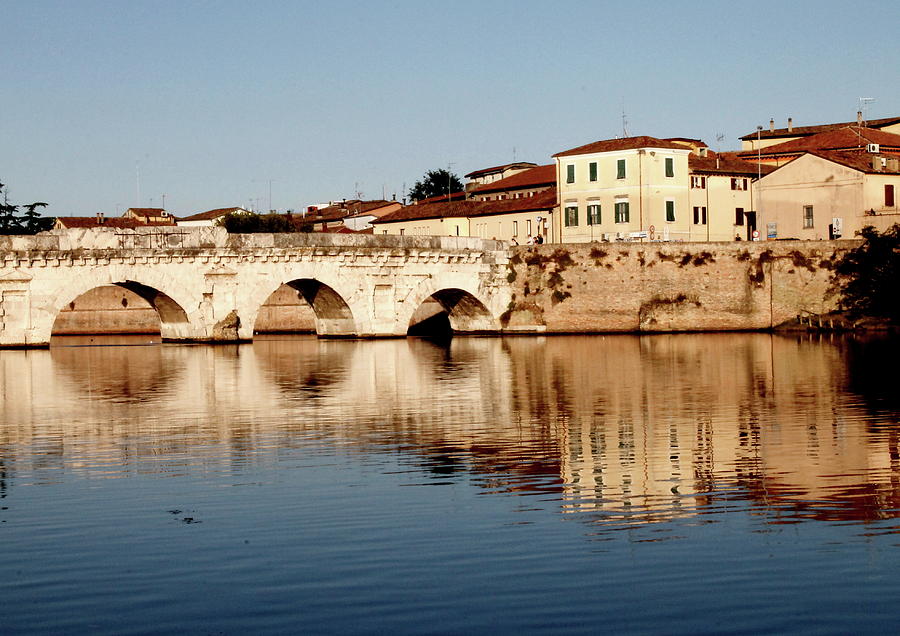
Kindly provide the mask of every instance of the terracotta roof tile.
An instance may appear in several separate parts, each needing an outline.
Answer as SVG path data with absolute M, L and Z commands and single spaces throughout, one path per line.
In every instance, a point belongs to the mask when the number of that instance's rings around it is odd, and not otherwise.
M 872 160 L 875 155 L 864 153 L 858 153 L 814 150 L 804 154 L 813 155 L 858 171 L 870 174 L 900 174 L 900 169 L 878 168 L 873 167 Z
M 523 212 L 543 210 L 550 210 L 556 206 L 557 193 L 555 187 L 529 197 L 496 201 L 485 201 L 465 200 L 436 202 L 406 206 L 372 222 L 375 224 L 404 221 L 443 218 L 474 217 L 498 214 Z
M 900 135 L 894 134 L 871 128 L 852 126 L 846 126 L 759 149 L 739 152 L 740 157 L 751 158 L 760 155 L 765 156 L 799 154 L 812 150 L 848 150 L 855 149 L 870 143 L 875 143 L 883 146 L 900 149 Z
M 776 168 L 773 166 L 747 161 L 737 157 L 735 153 L 716 153 L 708 150 L 708 156 L 702 157 L 691 154 L 688 159 L 690 173 L 705 174 L 737 175 L 754 177 L 760 174 L 767 174 Z
M 807 126 L 793 126 L 790 131 L 786 128 L 781 128 L 773 130 L 765 129 L 759 132 L 759 137 L 763 139 L 768 139 L 782 137 L 790 137 L 807 136 L 840 128 L 851 126 L 857 126 L 857 121 Z M 879 128 L 900 122 L 900 117 L 890 117 L 865 121 L 866 126 L 870 128 Z M 744 136 L 739 139 L 749 141 L 757 139 L 757 130 Z
M 132 229 L 151 226 L 150 227 L 170 226 L 172 224 L 165 222 L 154 222 L 148 223 L 132 218 L 115 217 L 107 218 L 103 218 L 101 222 L 97 217 L 57 217 L 56 220 L 58 224 L 65 228 L 91 228 L 95 227 L 102 228 L 106 227 L 118 229 Z
M 473 178 L 496 172 L 501 172 L 507 169 L 520 167 L 525 168 L 536 166 L 537 164 L 530 162 L 515 162 L 511 163 L 477 170 L 464 175 L 465 178 Z
M 483 193 L 539 186 L 555 186 L 556 182 L 556 168 L 555 164 L 549 164 L 532 168 L 503 179 L 488 184 L 484 184 L 472 190 L 473 193 Z
M 418 200 L 416 203 L 420 205 L 426 203 L 438 202 L 442 201 L 446 202 L 448 199 L 448 195 L 442 194 Z M 463 200 L 467 196 L 465 191 L 457 191 L 459 192 L 454 192 L 449 195 L 450 200 Z
M 229 208 L 222 208 L 210 210 L 178 219 L 181 221 L 214 220 L 227 214 L 236 212 L 243 213 L 248 213 L 248 211 L 240 207 L 233 207 Z
M 553 157 L 557 157 L 605 152 L 646 148 L 657 148 L 687 150 L 685 145 L 648 136 L 637 136 L 597 141 L 554 154 Z

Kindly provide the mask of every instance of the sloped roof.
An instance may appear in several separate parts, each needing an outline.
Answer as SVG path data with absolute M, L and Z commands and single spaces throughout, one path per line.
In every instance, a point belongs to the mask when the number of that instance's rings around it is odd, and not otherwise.
M 574 155 L 587 154 L 645 148 L 654 148 L 688 150 L 685 145 L 649 136 L 637 136 L 597 141 L 554 154 L 553 157 L 560 157 Z
M 774 166 L 747 161 L 738 157 L 736 153 L 716 153 L 708 150 L 708 154 L 705 158 L 691 153 L 688 159 L 689 173 L 706 174 L 735 175 L 754 177 L 760 174 L 764 175 L 774 170 Z
M 118 229 L 132 229 L 144 227 L 170 226 L 169 222 L 151 222 L 149 223 L 132 218 L 126 217 L 105 217 L 101 220 L 95 217 L 56 217 L 57 223 L 65 228 L 91 228 L 96 227 L 100 228 L 107 227 Z
M 166 210 L 162 208 L 128 208 L 126 212 L 130 212 L 137 215 L 146 216 L 161 216 Z
M 347 200 L 336 204 L 321 208 L 313 212 L 310 212 L 305 215 L 306 222 L 323 222 L 340 220 L 349 216 L 366 213 L 372 214 L 381 209 L 395 205 L 399 205 L 397 201 L 377 200 L 364 201 L 358 200 Z
M 872 163 L 874 155 L 863 153 L 855 153 L 831 151 L 822 151 L 814 150 L 806 153 L 858 171 L 869 174 L 900 174 L 900 169 L 875 168 Z
M 221 208 L 210 210 L 178 219 L 181 221 L 189 221 L 214 220 L 224 216 L 230 213 L 248 213 L 248 211 L 240 207 L 233 207 L 229 208 Z
M 840 128 L 851 126 L 856 126 L 857 122 L 847 122 L 806 126 L 793 126 L 790 131 L 786 128 L 781 128 L 773 130 L 765 129 L 759 132 L 759 137 L 763 139 L 768 139 L 782 137 L 790 137 L 807 136 Z M 876 129 L 893 124 L 900 123 L 900 117 L 892 117 L 870 120 L 865 121 L 867 127 Z M 757 139 L 758 130 L 743 136 L 739 139 L 749 141 Z
M 415 204 L 421 204 L 434 202 L 447 201 L 449 196 L 446 194 L 440 194 L 442 195 L 437 195 L 423 199 L 418 200 Z M 465 191 L 459 191 L 450 193 L 449 198 L 451 200 L 460 200 L 465 199 L 467 195 Z
M 514 162 L 507 164 L 477 170 L 464 175 L 465 178 L 474 178 L 497 172 L 501 172 L 508 169 L 515 168 L 526 168 L 536 166 L 537 164 L 530 162 Z
M 900 135 L 866 127 L 846 126 L 762 148 L 758 150 L 749 150 L 740 152 L 739 156 L 746 157 L 798 154 L 813 150 L 844 150 L 855 149 L 870 143 L 875 143 L 883 146 L 900 149 Z
M 372 221 L 373 224 L 442 218 L 471 217 L 544 210 L 550 210 L 556 206 L 557 192 L 555 187 L 528 197 L 496 201 L 456 200 L 406 206 L 379 219 Z
M 555 185 L 556 181 L 556 167 L 554 163 L 548 165 L 538 166 L 515 174 L 495 182 L 481 185 L 472 190 L 473 193 L 482 193 L 520 189 L 538 186 L 551 185 Z

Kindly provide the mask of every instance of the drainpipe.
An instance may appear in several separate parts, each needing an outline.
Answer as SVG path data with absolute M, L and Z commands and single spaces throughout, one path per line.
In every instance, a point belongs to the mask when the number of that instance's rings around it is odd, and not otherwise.
M 709 191 L 710 181 L 708 177 L 706 180 L 706 189 L 705 187 L 706 195 L 705 193 L 707 206 L 706 207 L 707 219 L 706 228 L 707 226 L 706 236 L 707 242 L 711 241 L 710 240 L 710 234 L 711 216 L 711 212 L 709 202 Z
M 642 172 L 642 158 L 644 154 L 644 149 L 638 149 L 639 171 L 639 191 L 638 189 L 639 197 L 639 227 L 638 231 L 642 231 L 643 225 L 643 195 Z M 643 238 L 641 238 L 639 242 L 643 243 Z
M 561 212 L 562 210 L 562 193 L 561 162 L 557 157 L 556 162 L 556 172 L 557 190 L 556 209 Z M 558 239 L 559 244 L 563 242 L 562 238 L 562 214 L 560 214 L 558 219 L 551 219 L 551 241 L 557 238 L 556 236 L 556 222 L 559 222 Z

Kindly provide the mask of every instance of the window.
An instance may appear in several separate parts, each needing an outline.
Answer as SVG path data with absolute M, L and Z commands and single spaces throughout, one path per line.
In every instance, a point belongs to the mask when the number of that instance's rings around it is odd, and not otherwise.
M 626 159 L 618 159 L 617 162 L 617 179 L 626 179 Z
M 706 189 L 706 177 L 702 176 L 691 176 L 691 187 L 695 189 Z
M 531 237 L 532 233 L 532 222 L 530 219 L 526 221 L 527 236 Z
M 518 221 L 514 220 L 512 223 L 512 235 L 515 237 L 519 236 L 518 235 Z
M 809 229 L 814 227 L 813 214 L 813 205 L 803 206 L 803 229 Z
M 707 225 L 707 208 L 702 206 L 695 206 L 693 209 L 693 223 L 696 225 Z
M 666 212 L 666 222 L 675 222 L 675 202 L 672 200 L 666 200 L 665 204 Z
M 566 183 L 570 184 L 575 182 L 575 164 L 568 164 L 566 167 Z
M 742 226 L 744 225 L 744 208 L 735 208 L 735 225 Z
M 665 157 L 665 177 L 674 177 L 674 158 L 670 157 Z
M 566 205 L 565 210 L 565 215 L 564 222 L 566 227 L 574 226 L 578 226 L 578 209 L 577 205 Z
M 591 162 L 589 165 L 589 181 L 596 182 L 598 178 L 597 166 L 597 162 Z
M 587 207 L 588 214 L 587 217 L 587 225 L 599 225 L 601 222 L 601 208 L 599 204 L 589 204 Z
M 403 228 L 402 227 L 399 231 L 399 233 L 401 236 L 405 234 L 405 229 Z
M 629 223 L 629 203 L 626 201 L 619 201 L 615 203 L 615 209 L 614 213 L 615 219 L 615 223 Z
M 731 178 L 731 190 L 742 190 L 742 191 L 747 189 L 747 178 Z
M 886 184 L 884 187 L 884 202 L 885 207 L 894 207 L 895 203 L 894 192 L 894 185 L 890 184 Z

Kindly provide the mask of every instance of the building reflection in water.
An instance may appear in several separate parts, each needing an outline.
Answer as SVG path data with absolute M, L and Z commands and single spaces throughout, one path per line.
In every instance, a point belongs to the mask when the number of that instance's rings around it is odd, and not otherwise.
M 53 347 L 48 351 L 1 351 L 0 497 L 21 478 L 37 484 L 57 480 L 68 471 L 92 477 L 124 477 L 131 473 L 168 475 L 217 470 L 240 475 L 252 465 L 277 465 L 279 449 L 301 448 L 310 443 L 337 445 L 366 456 L 389 452 L 400 457 L 420 479 L 473 481 L 488 492 L 552 496 L 563 510 L 614 529 L 690 516 L 700 519 L 741 505 L 768 523 L 789 523 L 805 518 L 866 521 L 898 515 L 900 470 L 896 394 L 878 371 L 898 346 L 896 342 L 741 334 L 636 336 L 457 338 L 445 345 L 422 340 L 361 341 L 319 340 L 312 337 L 270 337 L 242 346 Z

